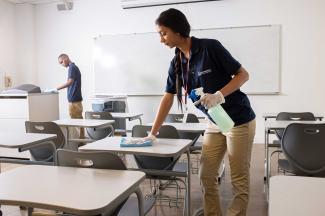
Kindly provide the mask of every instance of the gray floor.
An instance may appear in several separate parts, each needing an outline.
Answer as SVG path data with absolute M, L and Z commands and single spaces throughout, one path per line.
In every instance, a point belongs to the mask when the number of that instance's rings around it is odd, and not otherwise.
M 263 159 L 264 161 L 264 145 L 254 145 L 253 150 L 251 166 L 251 188 L 250 201 L 247 216 L 262 216 L 267 215 L 267 204 L 265 198 L 263 178 L 264 166 Z M 231 201 L 232 196 L 230 180 L 228 163 L 227 162 L 226 170 L 226 174 L 222 180 L 220 187 L 220 194 L 221 198 L 223 211 L 225 212 L 227 207 Z M 192 205 L 192 212 L 193 212 L 202 206 L 202 195 L 199 183 L 198 177 L 195 173 L 192 177 L 192 191 L 191 189 L 192 197 L 191 203 Z M 162 216 L 164 215 L 169 216 L 182 215 L 182 206 L 178 207 L 172 207 L 157 205 L 152 209 L 148 215 L 153 216 Z M 26 211 L 20 211 L 18 207 L 6 206 L 2 206 L 1 208 L 4 214 L 2 215 L 11 216 L 17 216 L 26 215 Z M 16 167 L 14 165 L 10 165 L 2 164 L 2 171 Z M 148 190 L 149 186 L 148 182 L 141 186 L 144 191 Z M 168 192 L 164 192 L 168 194 L 173 192 Z

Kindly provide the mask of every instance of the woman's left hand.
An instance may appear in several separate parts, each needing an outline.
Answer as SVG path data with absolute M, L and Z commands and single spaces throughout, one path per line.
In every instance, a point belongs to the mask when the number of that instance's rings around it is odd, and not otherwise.
M 208 109 L 219 104 L 221 104 L 225 102 L 225 100 L 223 94 L 219 91 L 218 91 L 214 94 L 210 94 L 208 93 L 203 96 L 200 100 L 202 105 Z

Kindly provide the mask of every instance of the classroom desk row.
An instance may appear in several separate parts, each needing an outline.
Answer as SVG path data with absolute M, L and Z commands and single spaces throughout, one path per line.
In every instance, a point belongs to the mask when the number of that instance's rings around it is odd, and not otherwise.
M 120 142 L 120 137 L 108 137 L 94 142 L 79 148 L 79 151 L 105 151 L 113 153 L 117 153 L 137 155 L 141 155 L 163 157 L 175 157 L 185 153 L 187 157 L 187 170 L 184 176 L 183 172 L 179 177 L 186 177 L 186 184 L 185 215 L 191 215 L 191 174 L 190 176 L 191 171 L 190 148 L 193 142 L 192 140 L 180 139 L 157 139 L 153 144 L 153 146 L 147 147 L 141 147 L 123 148 L 116 144 Z M 203 132 L 207 124 L 199 123 L 167 123 L 173 126 L 179 131 L 184 132 L 192 132 L 194 133 Z M 150 175 L 156 174 L 163 175 L 167 172 L 161 170 L 157 171 L 150 170 Z M 177 175 L 179 173 L 167 171 L 172 175 Z M 141 171 L 147 172 L 145 169 Z
M 186 207 L 186 215 L 191 215 L 190 212 L 191 204 L 190 206 L 191 194 L 190 188 L 191 183 L 190 172 L 190 163 L 189 147 L 192 143 L 192 140 L 174 139 L 157 139 L 153 146 L 144 148 L 121 148 L 119 145 L 120 137 L 107 137 L 107 138 L 93 142 L 80 148 L 80 151 L 106 151 L 115 153 L 132 154 L 166 157 L 173 157 L 181 154 L 186 153 L 188 162 L 187 165 L 187 171 L 184 176 L 187 177 L 186 188 L 187 188 L 185 209 Z M 25 148 L 35 146 L 45 141 L 48 141 L 56 138 L 56 135 L 40 134 L 29 134 L 25 133 L 21 134 L 0 134 L 0 147 L 19 148 Z M 13 202 L 8 202 L 7 195 L 5 192 L 3 200 L 0 192 L 0 204 L 7 204 L 22 205 L 30 207 L 36 207 L 50 209 L 63 210 L 66 212 L 76 213 L 77 211 L 82 215 L 87 215 L 88 210 L 77 210 L 73 203 L 67 203 L 67 205 L 58 205 L 52 200 L 46 201 L 46 203 L 38 203 L 37 199 L 41 197 L 35 196 L 35 198 L 30 198 L 30 202 L 24 201 L 21 200 L 18 195 L 13 196 L 12 200 L 16 200 Z M 179 131 L 194 132 L 203 132 L 206 125 L 201 123 L 189 123 L 174 123 L 170 125 L 174 125 Z M 88 120 L 75 119 L 70 122 L 71 124 L 63 123 L 67 126 L 96 126 L 95 122 L 102 123 L 101 120 L 89 120 L 92 121 L 91 125 L 85 124 Z M 52 183 L 48 182 L 48 187 L 51 187 Z M 99 208 L 96 211 L 98 212 L 104 210 Z M 1 179 L 0 177 L 0 188 L 1 186 Z M 36 183 L 34 189 L 36 189 L 37 185 Z M 38 199 L 43 201 L 45 199 Z M 22 173 L 17 175 L 23 175 Z M 11 178 L 10 176 L 5 178 Z

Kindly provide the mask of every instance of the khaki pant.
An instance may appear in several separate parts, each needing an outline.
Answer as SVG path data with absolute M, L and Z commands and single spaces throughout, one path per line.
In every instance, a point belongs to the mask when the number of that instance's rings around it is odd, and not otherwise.
M 69 103 L 69 113 L 71 118 L 74 119 L 83 119 L 83 114 L 82 116 L 83 109 L 82 102 L 71 102 L 73 103 Z M 85 136 L 84 128 L 80 128 L 79 138 L 84 140 Z M 69 133 L 72 134 L 74 133 Z
M 204 216 L 221 216 L 222 212 L 220 207 L 220 203 L 218 191 L 218 183 L 217 181 L 219 168 L 226 151 L 228 152 L 229 161 L 231 172 L 231 182 L 232 182 L 234 198 L 227 212 L 227 216 L 242 216 L 246 215 L 249 197 L 249 184 L 250 172 L 249 174 L 252 146 L 255 134 L 255 130 L 256 124 L 255 119 L 245 124 L 234 127 L 231 131 L 224 134 L 220 133 L 212 133 L 206 132 L 204 136 L 201 159 L 200 174 L 201 183 L 203 188 L 204 200 Z

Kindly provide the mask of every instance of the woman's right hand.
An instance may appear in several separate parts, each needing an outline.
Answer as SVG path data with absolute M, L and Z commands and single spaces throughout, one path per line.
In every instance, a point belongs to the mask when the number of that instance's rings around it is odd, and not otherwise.
M 157 139 L 156 136 L 151 133 L 148 133 L 150 134 L 146 137 L 144 137 L 144 140 L 147 141 L 152 141 L 152 142 L 156 140 Z

